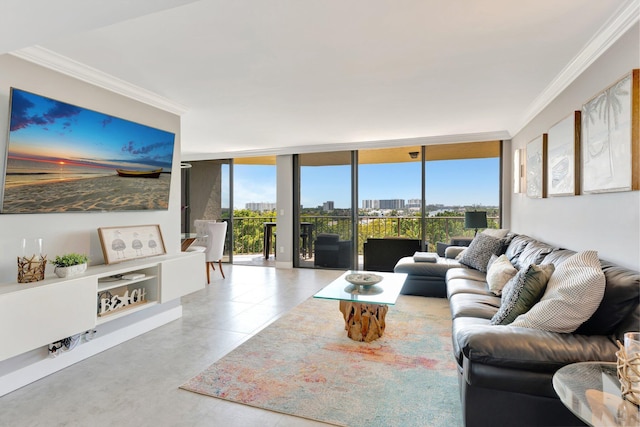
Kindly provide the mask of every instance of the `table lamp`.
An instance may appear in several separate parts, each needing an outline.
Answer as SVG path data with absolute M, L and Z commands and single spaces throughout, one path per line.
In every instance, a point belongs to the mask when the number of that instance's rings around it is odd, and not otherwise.
M 477 235 L 478 228 L 487 228 L 487 218 L 486 211 L 466 211 L 465 214 L 465 219 L 464 228 L 474 228 L 475 232 L 474 236 Z

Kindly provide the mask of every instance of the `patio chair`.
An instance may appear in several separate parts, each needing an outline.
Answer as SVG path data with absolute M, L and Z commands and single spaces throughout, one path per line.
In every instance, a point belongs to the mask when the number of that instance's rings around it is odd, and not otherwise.
M 314 245 L 314 266 L 318 267 L 337 268 L 349 268 L 351 264 L 350 260 L 351 256 L 351 241 L 344 240 L 340 240 L 338 234 L 322 233 L 317 235 Z

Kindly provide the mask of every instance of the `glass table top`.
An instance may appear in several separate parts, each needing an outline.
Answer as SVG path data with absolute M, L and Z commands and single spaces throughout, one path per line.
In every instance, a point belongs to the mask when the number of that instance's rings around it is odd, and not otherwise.
M 364 303 L 394 305 L 407 278 L 407 274 L 401 273 L 391 273 L 364 271 L 347 271 L 313 296 L 316 298 L 349 301 Z M 375 274 L 381 276 L 382 280 L 377 284 L 369 286 L 357 286 L 350 283 L 345 279 L 348 274 Z
M 558 370 L 553 377 L 553 386 L 563 404 L 584 422 L 592 426 L 640 426 L 640 414 L 637 406 L 621 398 L 620 385 L 616 371 L 616 363 L 600 362 L 582 362 L 568 365 Z

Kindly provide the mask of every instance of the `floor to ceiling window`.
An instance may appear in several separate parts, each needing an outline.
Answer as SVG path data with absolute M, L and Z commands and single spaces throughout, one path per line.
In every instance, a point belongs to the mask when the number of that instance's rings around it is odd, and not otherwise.
M 416 243 L 415 249 L 423 249 L 422 210 L 422 148 L 417 146 L 378 149 L 358 150 L 358 247 L 359 265 L 366 269 L 375 269 L 383 264 L 382 260 L 390 242 L 390 238 L 410 239 Z M 409 242 L 392 242 L 400 245 L 413 244 Z M 377 269 L 389 269 L 385 266 Z
M 500 224 L 500 161 L 501 141 L 496 141 L 438 145 L 425 146 L 425 191 L 426 233 L 430 250 L 435 251 L 437 242 L 448 243 L 453 237 L 473 237 L 475 230 L 464 228 L 464 212 L 470 210 L 486 211 L 489 228 L 498 228 Z
M 353 249 L 354 243 L 352 198 L 352 151 L 304 154 L 297 155 L 297 167 L 299 179 L 299 190 L 295 196 L 299 198 L 293 202 L 297 213 L 296 234 L 300 237 L 294 246 L 298 253 L 294 265 L 302 267 L 335 268 L 351 268 L 353 262 Z
M 294 156 L 294 221 L 294 242 L 283 242 L 283 246 L 291 246 L 294 252 L 293 264 L 297 267 L 340 268 L 363 268 L 363 242 L 378 238 L 400 238 L 417 240 L 421 250 L 436 251 L 438 241 L 448 243 L 452 237 L 473 236 L 474 230 L 464 229 L 464 211 L 469 210 L 487 211 L 489 227 L 500 227 L 500 141 L 399 147 L 336 152 L 301 154 Z M 188 162 L 191 166 L 182 170 L 183 192 L 183 232 L 193 231 L 193 221 L 197 219 L 226 220 L 229 224 L 224 260 L 238 264 L 275 266 L 278 231 L 276 225 L 276 156 Z
M 464 228 L 464 213 L 468 210 L 487 211 L 488 227 L 500 227 L 500 141 L 370 149 L 351 152 L 300 154 L 297 158 L 299 193 L 297 220 L 300 237 L 295 248 L 299 253 L 295 266 L 330 268 L 363 268 L 364 243 L 380 239 L 399 238 L 412 240 L 420 250 L 436 251 L 439 242 L 446 243 L 457 237 L 472 237 L 475 230 Z
M 276 156 L 262 156 L 259 157 L 235 158 L 233 164 L 233 232 L 234 264 L 275 266 L 277 230 L 276 225 Z

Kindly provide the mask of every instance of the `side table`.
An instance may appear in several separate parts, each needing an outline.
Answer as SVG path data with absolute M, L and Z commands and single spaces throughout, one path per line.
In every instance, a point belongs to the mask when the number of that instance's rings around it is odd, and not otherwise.
M 563 404 L 584 422 L 591 426 L 640 426 L 640 415 L 639 408 L 633 404 L 621 398 L 620 385 L 616 371 L 616 363 L 602 362 L 581 362 L 568 365 L 558 370 L 553 377 L 553 387 Z

